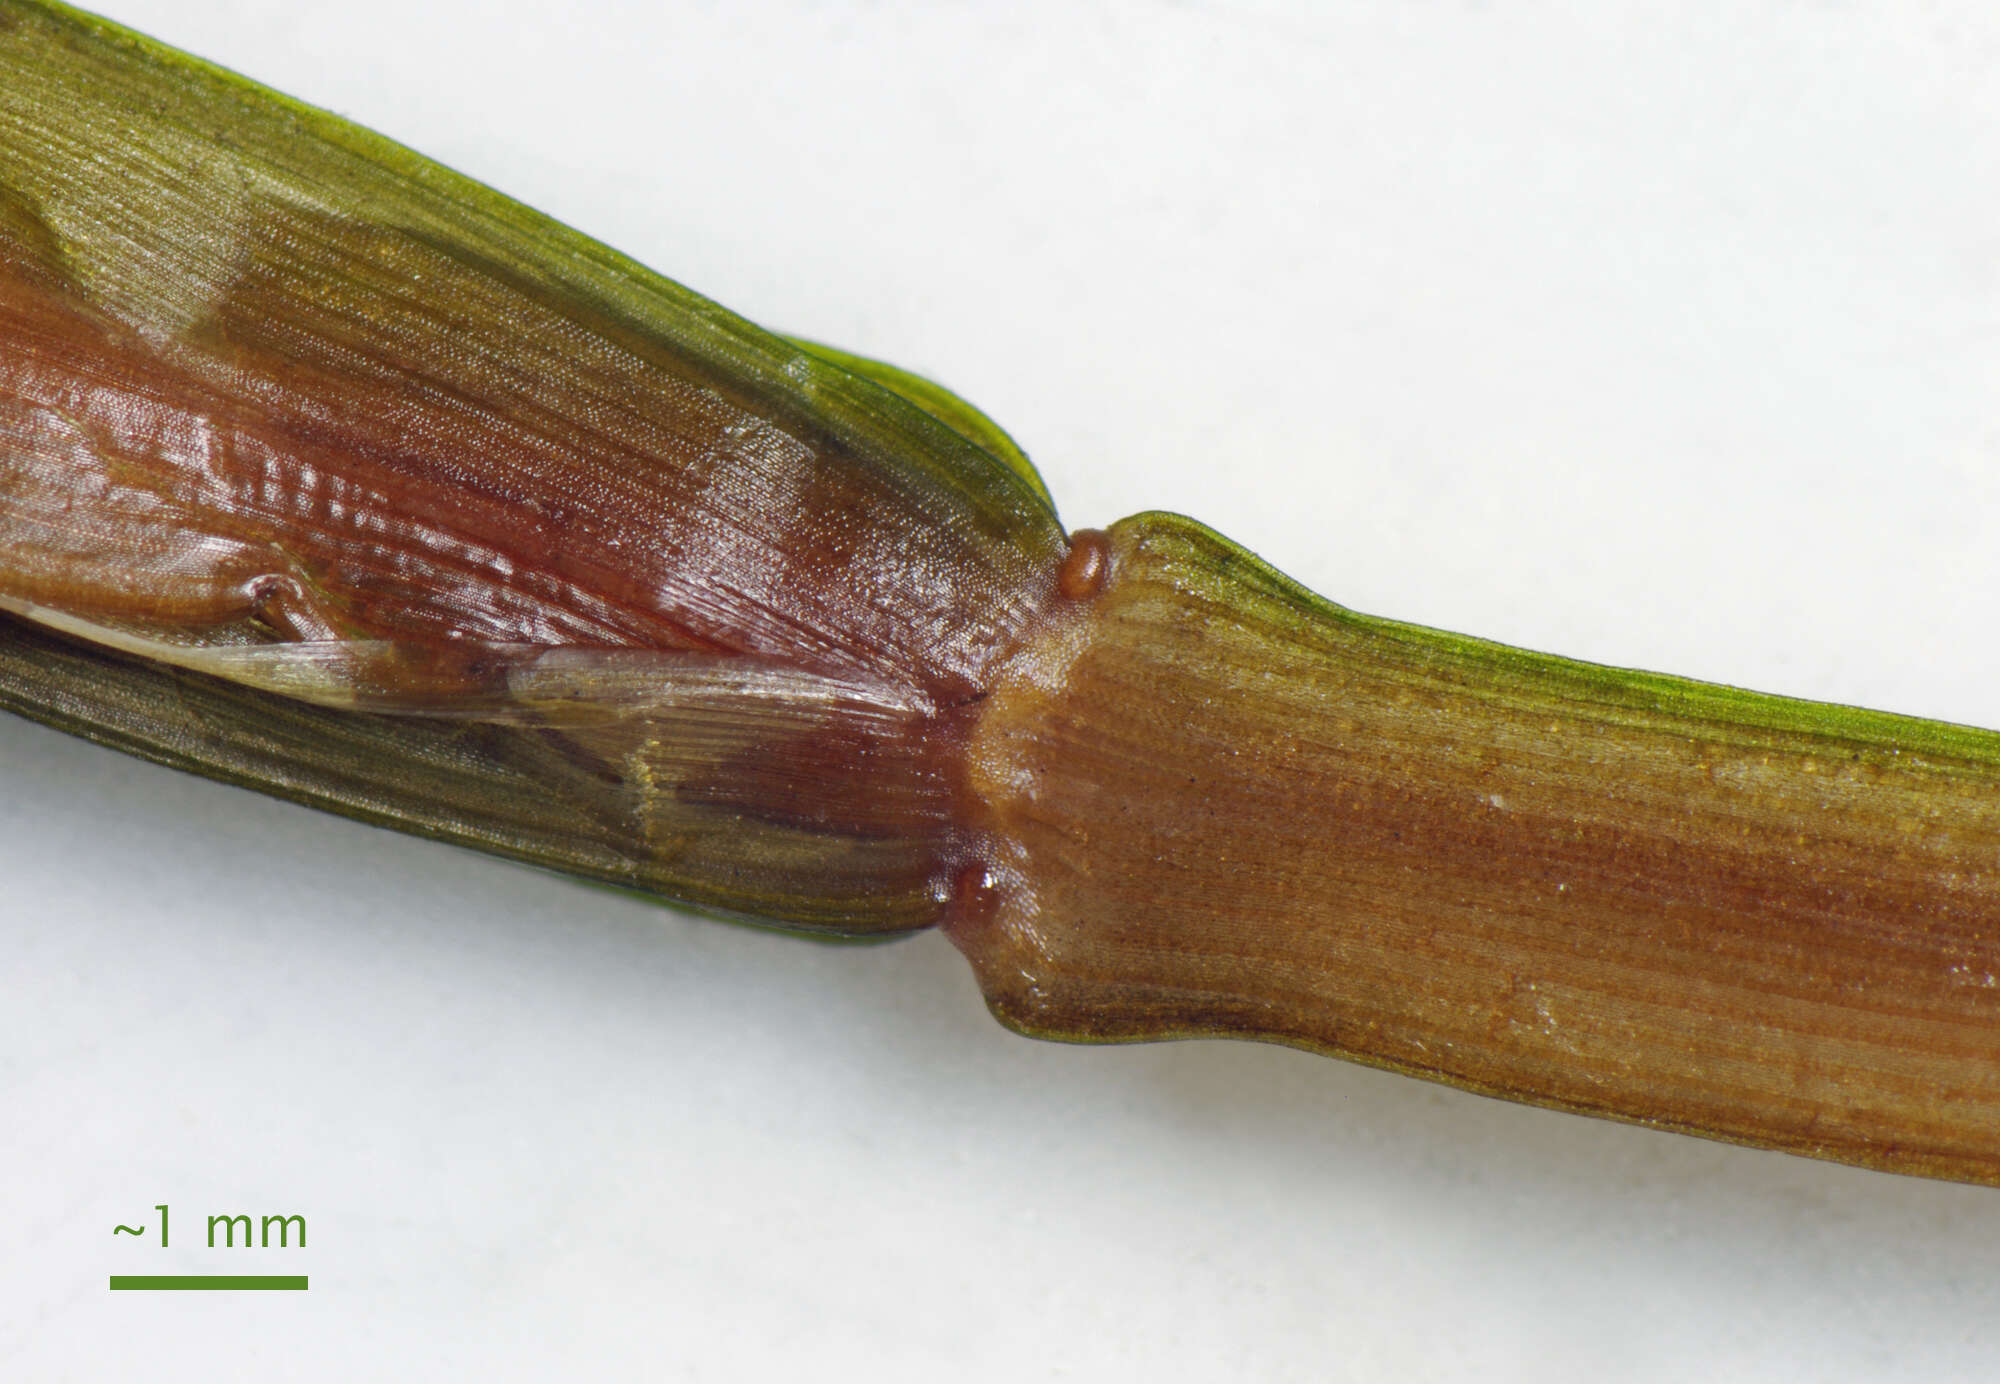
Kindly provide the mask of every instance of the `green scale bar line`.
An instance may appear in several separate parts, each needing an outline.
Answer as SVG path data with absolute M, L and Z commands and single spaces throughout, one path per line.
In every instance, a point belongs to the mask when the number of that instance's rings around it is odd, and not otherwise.
M 109 1290 L 237 1291 L 242 1290 L 308 1290 L 307 1275 L 110 1275 Z

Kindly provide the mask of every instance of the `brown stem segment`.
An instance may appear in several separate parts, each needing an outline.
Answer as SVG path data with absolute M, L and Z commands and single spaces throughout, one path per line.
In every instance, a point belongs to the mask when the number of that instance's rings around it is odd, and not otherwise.
M 1026 1032 L 1081 1041 L 1223 1034 L 1295 1043 L 1497 1094 L 1895 1170 L 2000 1183 L 2000 735 L 1571 663 L 1355 615 L 1324 603 L 1193 522 L 1156 514 L 1064 538 L 1033 469 L 990 420 L 927 381 L 841 352 L 779 340 L 617 254 L 377 137 L 60 5 L 0 0 L 0 704 L 115 747 L 311 804 L 733 914 L 844 934 L 914 930 L 942 918 L 1003 1019 Z
M 1084 1041 L 1232 1035 L 1291 1043 L 1497 1095 L 1906 1173 L 2000 1184 L 2000 735 L 1566 662 L 1360 616 L 1329 606 L 1191 521 L 1151 514 L 1111 531 L 1108 582 L 1015 659 L 983 705 L 969 761 L 990 855 L 991 897 L 946 923 L 1003 1022 L 1037 1036 Z

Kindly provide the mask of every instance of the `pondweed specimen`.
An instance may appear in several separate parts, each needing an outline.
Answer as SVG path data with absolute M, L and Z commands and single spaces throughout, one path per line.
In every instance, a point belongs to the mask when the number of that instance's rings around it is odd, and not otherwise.
M 1066 536 L 1027 460 L 977 410 L 902 371 L 763 332 L 600 246 L 379 138 L 69 9 L 0 0 L 0 704 L 100 742 L 283 796 L 750 919 L 847 935 L 942 926 L 972 962 L 995 1012 L 1025 1033 L 1080 1040 L 1226 1035 L 1287 1041 L 1496 1094 L 1904 1172 L 2000 1183 L 2000 735 L 1584 665 L 1353 614 L 1318 599 L 1195 522 L 1157 513 Z

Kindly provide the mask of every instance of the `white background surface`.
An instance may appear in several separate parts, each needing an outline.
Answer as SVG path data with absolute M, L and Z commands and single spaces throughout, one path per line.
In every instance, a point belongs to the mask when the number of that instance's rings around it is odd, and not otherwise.
M 402 0 L 313 5 L 104 0 L 115 17 L 384 131 L 579 226 L 760 321 L 924 370 L 991 410 L 1034 455 L 1073 525 L 1158 506 L 1194 513 L 1349 606 L 1590 658 L 2000 727 L 2000 21 L 1985 4 L 1711 6 L 1676 16 L 1612 5 L 551 5 Z M 727 927 L 170 773 L 7 719 L 0 731 L 0 1376 L 12 1379 L 1820 1379 L 1980 1379 L 2000 1360 L 2000 1193 L 1886 1177 L 1495 1103 L 1289 1051 L 1215 1043 L 1093 1050 L 1034 1045 L 992 1024 L 959 957 L 938 937 L 843 951 Z M 309 1271 L 306 1295 L 109 1295 L 108 1272 Z M 206 1251 L 200 1224 L 214 1210 L 305 1213 L 307 1251 Z M 111 1236 L 174 1207 L 173 1249 Z

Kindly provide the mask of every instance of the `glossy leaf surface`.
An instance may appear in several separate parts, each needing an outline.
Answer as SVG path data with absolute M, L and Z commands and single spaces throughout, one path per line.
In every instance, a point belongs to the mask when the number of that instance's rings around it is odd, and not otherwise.
M 53 6 L 0 4 L 0 592 L 5 608 L 120 647 L 267 648 L 259 656 L 179 660 L 246 685 L 291 692 L 329 667 L 305 647 L 388 642 L 403 652 L 376 667 L 370 705 L 387 711 L 510 694 L 488 648 L 657 651 L 663 698 L 711 696 L 701 660 L 716 660 L 760 707 L 816 683 L 822 720 L 735 729 L 731 755 L 760 754 L 775 816 L 816 793 L 844 754 L 864 781 L 887 763 L 923 779 L 889 795 L 929 804 L 949 790 L 908 729 L 966 697 L 1047 596 L 1063 538 L 1041 494 L 1014 469 L 899 395 L 760 330 L 623 258 L 389 142 L 94 20 Z M 949 844 L 929 805 L 909 820 L 821 830 L 834 857 L 900 838 L 926 867 L 901 859 L 879 880 L 819 869 L 798 841 L 768 843 L 796 874 L 797 904 L 763 871 L 756 912 L 871 928 L 887 897 L 936 901 Z M 680 780 L 649 778 L 686 729 L 633 714 L 626 743 L 569 747 L 570 773 L 632 785 L 626 853 L 656 852 L 634 878 L 691 898 L 745 893 L 703 865 L 678 873 L 659 854 L 689 833 L 763 831 L 738 820 L 683 820 Z M 490 814 L 466 822 L 467 840 L 505 831 Z M 415 786 L 395 812 L 427 813 Z

